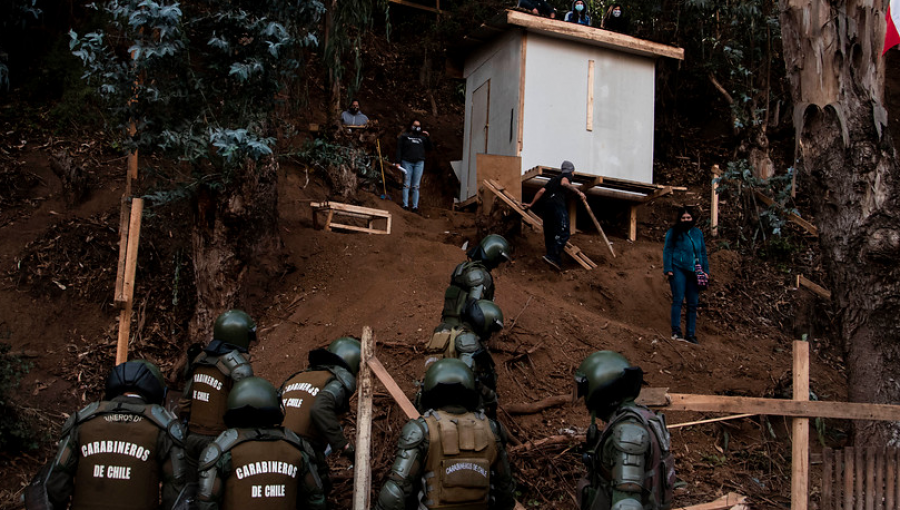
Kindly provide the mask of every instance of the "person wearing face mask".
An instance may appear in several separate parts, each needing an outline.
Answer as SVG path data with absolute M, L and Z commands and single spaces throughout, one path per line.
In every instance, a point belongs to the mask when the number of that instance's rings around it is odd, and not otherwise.
M 360 106 L 358 101 L 354 99 L 351 103 L 350 108 L 342 112 L 341 117 L 341 121 L 344 126 L 358 127 L 367 125 L 369 120 L 367 116 L 360 111 Z
M 582 25 L 591 26 L 591 19 L 586 5 L 583 0 L 575 0 L 572 5 L 572 10 L 566 14 L 564 20 L 567 22 L 573 22 Z
M 626 34 L 630 33 L 630 23 L 625 11 L 621 4 L 613 4 L 608 11 L 601 24 L 601 28 L 608 30 Z
M 671 319 L 672 339 L 698 344 L 696 334 L 696 322 L 699 293 L 697 281 L 696 265 L 700 265 L 708 278 L 709 266 L 703 233 L 695 225 L 694 214 L 688 206 L 679 209 L 675 223 L 668 231 L 665 238 L 663 271 L 668 280 L 672 294 Z M 681 325 L 682 305 L 685 300 L 687 304 L 685 336 L 682 335 Z
M 403 209 L 410 209 L 410 198 L 412 203 L 411 208 L 412 212 L 418 212 L 419 188 L 424 169 L 425 153 L 433 147 L 430 140 L 428 131 L 424 131 L 418 119 L 413 119 L 409 124 L 407 129 L 399 136 L 397 148 L 397 159 L 405 172 L 403 195 Z

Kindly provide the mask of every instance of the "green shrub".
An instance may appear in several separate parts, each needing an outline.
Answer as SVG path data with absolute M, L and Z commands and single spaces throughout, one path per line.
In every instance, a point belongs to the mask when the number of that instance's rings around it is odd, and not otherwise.
M 30 370 L 32 364 L 15 355 L 10 354 L 11 346 L 0 342 L 0 451 L 16 451 L 24 449 L 33 449 L 37 447 L 36 435 L 28 422 L 22 418 L 20 411 L 10 399 L 11 395 L 18 389 L 21 377 Z

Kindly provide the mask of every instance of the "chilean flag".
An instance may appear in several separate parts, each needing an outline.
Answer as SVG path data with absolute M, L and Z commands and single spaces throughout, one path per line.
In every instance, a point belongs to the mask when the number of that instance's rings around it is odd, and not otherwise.
M 898 33 L 898 28 L 900 28 L 900 0 L 890 0 L 886 16 L 887 27 L 883 52 L 883 56 L 890 48 L 900 44 L 900 33 Z

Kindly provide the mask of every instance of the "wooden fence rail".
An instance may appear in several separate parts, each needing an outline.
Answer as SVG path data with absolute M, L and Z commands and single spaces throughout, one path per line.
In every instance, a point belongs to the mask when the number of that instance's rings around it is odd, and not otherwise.
M 897 510 L 900 505 L 900 481 L 898 477 L 900 461 L 900 449 L 891 448 L 883 449 L 871 447 L 867 448 L 858 448 L 848 447 L 843 450 L 824 449 L 822 455 L 823 474 L 822 479 L 821 510 Z

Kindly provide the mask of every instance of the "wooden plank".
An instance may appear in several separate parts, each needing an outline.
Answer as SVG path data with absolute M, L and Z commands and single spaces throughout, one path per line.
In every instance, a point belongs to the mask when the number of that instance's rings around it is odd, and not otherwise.
M 634 191 L 645 191 L 650 192 L 664 187 L 663 185 L 619 178 L 613 177 L 604 177 L 604 184 L 611 187 Z
M 833 451 L 831 448 L 823 448 L 822 455 L 822 464 L 823 468 L 822 475 L 821 504 L 821 508 L 824 510 L 830 510 L 832 507 L 832 477 L 834 472 Z
M 636 241 L 637 231 L 637 206 L 633 204 L 630 208 L 629 216 L 628 239 L 633 242 Z
M 521 158 L 517 156 L 504 156 L 478 153 L 476 157 L 476 182 L 482 182 L 486 180 L 491 180 L 501 186 L 504 191 L 518 202 L 522 202 L 521 167 Z M 485 210 L 489 213 L 491 209 L 487 206 L 488 197 L 484 197 Z
M 414 419 L 419 418 L 420 414 L 384 366 L 377 357 L 373 356 L 368 360 L 368 364 L 374 374 L 381 382 L 409 419 Z
M 718 179 L 721 174 L 720 169 L 718 165 L 713 165 L 712 170 L 713 177 L 712 182 L 710 218 L 711 218 L 710 228 L 712 236 L 714 237 L 718 235 L 718 225 L 719 209 L 718 188 L 719 184 Z
M 613 258 L 617 257 L 616 256 L 612 244 L 608 239 L 599 222 L 593 212 L 585 196 L 582 200 L 590 218 L 595 226 L 595 227 L 602 237 L 603 241 L 607 246 Z
M 128 346 L 130 335 L 130 327 L 132 312 L 134 288 L 134 282 L 136 271 L 143 205 L 143 198 L 133 198 L 131 206 L 125 270 L 123 284 L 124 307 L 120 313 L 116 357 L 116 365 L 123 363 L 128 360 Z
M 543 167 L 538 166 L 531 169 L 527 171 L 522 175 L 521 179 L 523 183 L 529 180 L 543 175 Z
M 577 232 L 577 201 L 573 198 L 567 198 L 567 204 L 569 220 L 569 225 L 570 235 L 574 236 Z
M 875 510 L 882 510 L 882 504 L 885 498 L 884 477 L 885 450 L 879 449 L 875 454 L 875 472 L 874 481 L 875 503 Z
M 674 429 L 697 425 L 733 420 L 756 416 L 755 414 L 739 414 L 694 421 L 675 424 L 667 425 L 667 429 Z
M 124 283 L 127 249 L 128 233 L 130 221 L 130 206 L 125 196 L 122 197 L 120 211 L 120 220 L 119 231 L 120 235 L 119 246 L 119 256 L 117 268 L 117 275 L 114 296 L 115 305 L 120 307 L 124 305 L 126 301 L 124 293 Z
M 684 507 L 680 507 L 674 510 L 722 510 L 731 508 L 735 506 L 744 504 L 747 498 L 745 496 L 732 492 L 711 502 Z
M 843 480 L 846 475 L 844 471 L 843 460 L 843 452 L 839 449 L 834 452 L 834 477 L 833 506 L 833 510 L 841 510 L 842 506 L 842 494 Z
M 382 217 L 390 217 L 391 213 L 384 210 L 346 204 L 328 201 L 319 203 L 314 202 L 310 203 L 310 206 L 315 209 L 332 209 L 340 211 L 344 211 Z
M 792 423 L 792 453 L 791 506 L 792 510 L 807 510 L 809 501 L 809 418 L 793 418 Z M 797 402 L 804 402 L 809 401 L 809 343 L 805 341 L 793 341 L 793 400 Z
M 573 23 L 566 23 L 559 20 L 547 19 L 517 11 L 507 10 L 506 22 L 511 25 L 517 26 L 557 36 L 562 38 L 587 42 L 600 46 L 649 57 L 665 57 L 684 60 L 684 49 L 644 40 L 610 31 L 597 29 Z
M 324 230 L 329 231 L 331 231 L 331 226 L 334 215 L 334 210 L 332 209 L 328 209 L 327 212 L 326 219 L 324 225 Z
M 895 466 L 895 481 L 894 490 L 896 491 L 894 500 L 897 505 L 900 505 L 900 449 L 892 449 L 892 453 L 891 457 Z
M 339 229 L 363 233 L 385 235 L 391 233 L 385 230 L 374 228 L 363 227 L 332 222 L 330 224 L 330 229 Z
M 356 455 L 354 465 L 354 481 L 353 510 L 368 510 L 371 487 L 371 457 L 374 383 L 369 363 L 374 354 L 375 341 L 371 327 L 364 326 L 361 339 L 361 359 L 357 394 L 358 402 L 357 421 L 356 425 L 357 435 Z
M 825 401 L 814 401 L 802 402 L 790 400 L 752 397 L 733 397 L 729 396 L 684 394 L 672 393 L 668 395 L 670 402 L 665 409 L 669 411 L 716 412 L 729 413 L 743 413 L 795 417 L 816 417 L 851 420 L 900 421 L 900 406 L 896 405 Z
M 825 288 L 813 282 L 806 278 L 802 275 L 798 275 L 796 281 L 798 287 L 805 287 L 820 297 L 826 300 L 831 300 L 831 292 Z
M 864 510 L 865 506 L 865 493 L 864 480 L 865 476 L 864 459 L 865 448 L 857 448 L 855 452 L 856 454 L 855 465 L 856 469 L 855 478 L 856 506 L 857 510 Z
M 646 406 L 658 407 L 668 405 L 669 401 L 668 387 L 651 387 L 642 389 L 636 401 L 639 404 Z
M 889 510 L 895 509 L 896 493 L 896 462 L 897 460 L 894 449 L 888 449 L 886 457 L 885 490 L 885 508 Z
M 642 203 L 646 204 L 651 202 L 657 199 L 667 195 L 672 194 L 673 190 L 671 186 L 665 186 L 660 188 L 646 196 L 642 199 Z
M 523 148 L 524 133 L 525 88 L 527 43 L 528 33 L 523 31 L 521 34 L 521 50 L 519 72 L 518 102 L 517 137 L 516 156 L 521 156 Z
M 855 455 L 853 446 L 844 449 L 843 453 L 844 457 L 844 474 L 843 485 L 844 489 L 843 500 L 843 510 L 853 510 L 854 490 L 854 476 L 855 470 L 854 465 Z
M 793 213 L 787 213 L 786 216 L 789 220 L 803 228 L 811 235 L 818 236 L 817 227 L 810 222 Z M 781 212 L 786 212 L 780 204 L 776 204 L 773 199 L 770 198 L 758 190 L 753 190 L 756 197 L 768 206 L 772 207 L 773 206 L 783 211 Z
M 473 195 L 473 196 L 461 202 L 454 204 L 454 208 L 457 210 L 462 210 L 476 204 L 478 199 L 478 195 Z
M 865 505 L 866 510 L 874 510 L 875 506 L 875 499 L 876 490 L 874 482 L 875 478 L 875 464 L 874 460 L 875 454 L 875 449 L 871 447 L 866 448 L 865 487 L 866 492 Z
M 593 131 L 594 117 L 594 82 L 595 60 L 588 60 L 587 108 L 586 131 Z

